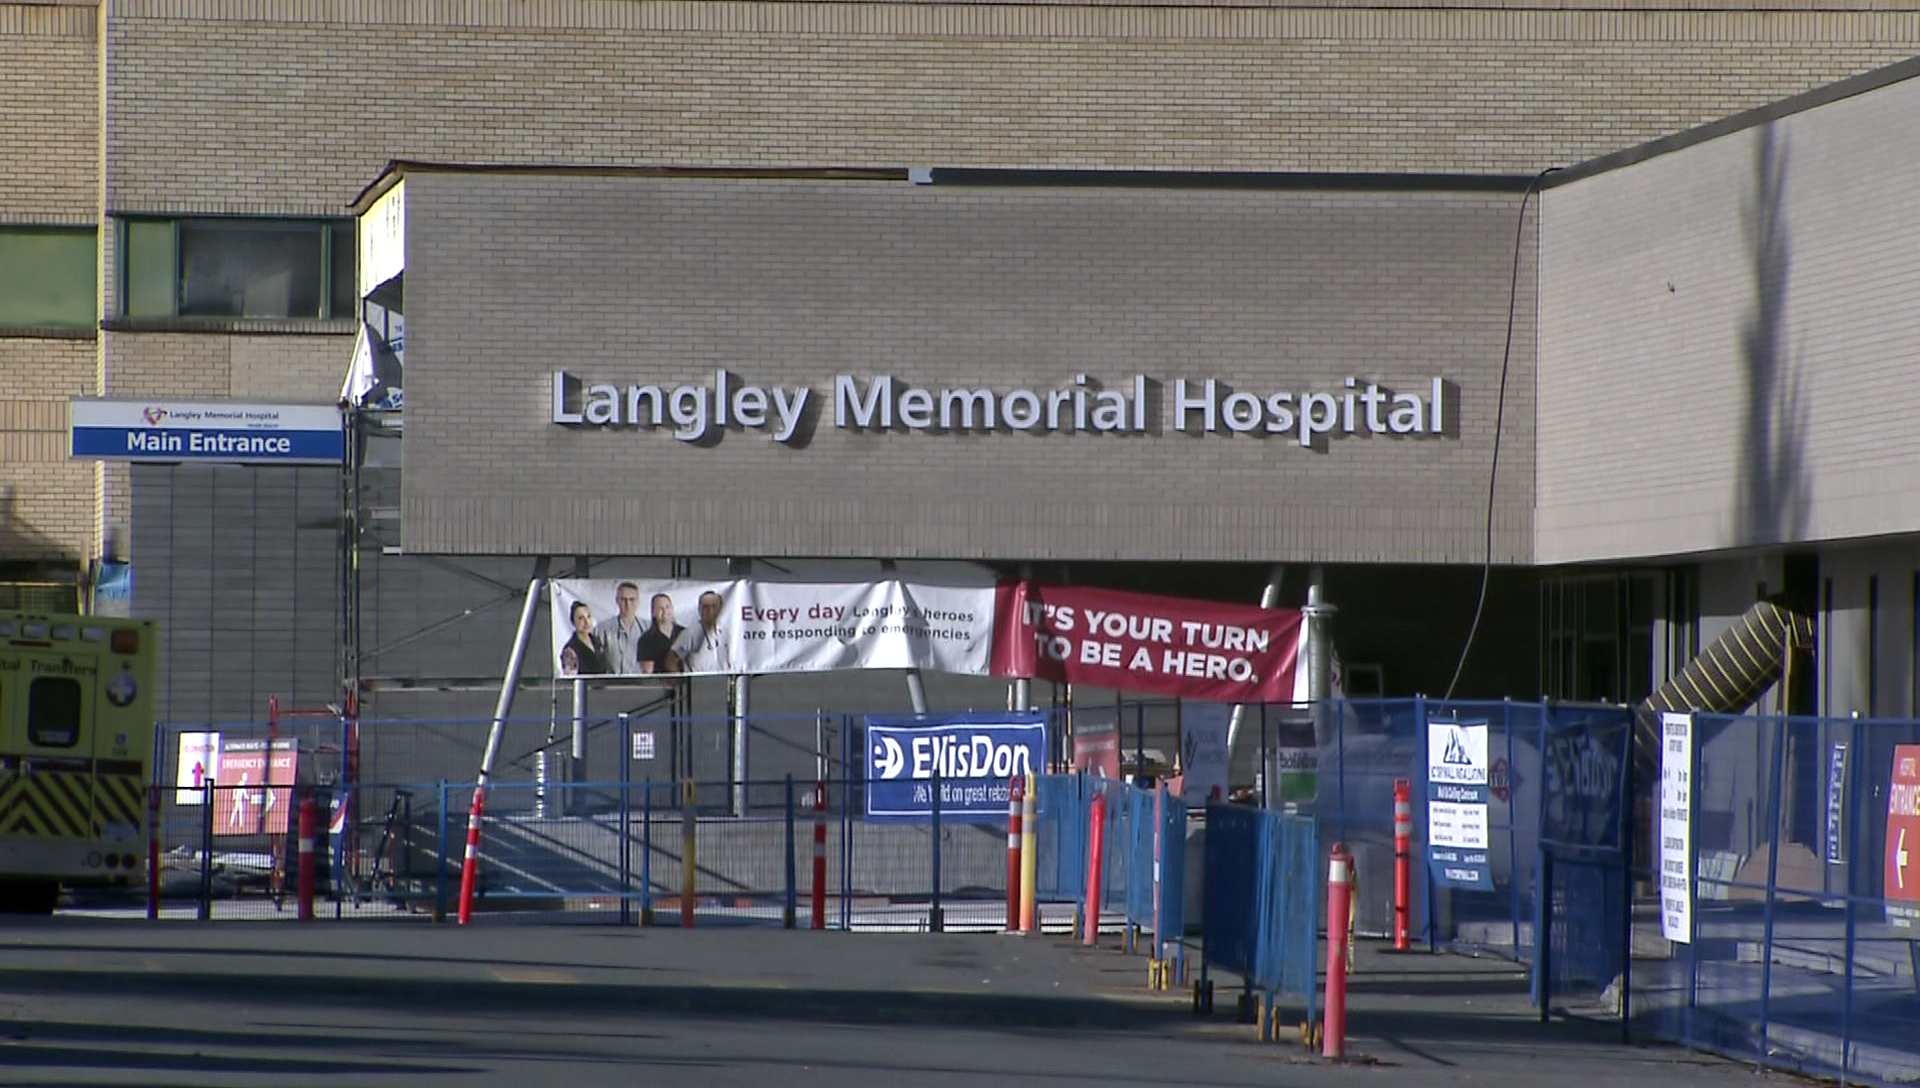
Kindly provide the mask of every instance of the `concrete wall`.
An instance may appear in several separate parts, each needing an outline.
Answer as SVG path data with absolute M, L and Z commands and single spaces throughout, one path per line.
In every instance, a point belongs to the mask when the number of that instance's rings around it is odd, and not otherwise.
M 1487 491 L 1520 200 L 1515 193 L 1332 191 L 781 180 L 408 172 L 406 541 L 413 552 L 587 553 L 1476 562 L 1483 557 Z M 857 431 L 835 426 L 835 376 L 994 390 L 1071 388 L 1078 373 L 1111 390 L 1148 378 L 1147 434 Z M 807 387 L 821 415 L 808 440 L 781 444 L 764 429 L 735 428 L 710 443 L 677 440 L 669 427 L 566 427 L 553 422 L 553 373 L 561 367 L 588 383 L 698 385 L 726 367 L 735 385 Z M 1446 434 L 1334 436 L 1309 449 L 1293 434 L 1199 434 L 1199 413 L 1176 416 L 1177 383 L 1214 379 L 1253 395 L 1344 392 L 1347 377 L 1427 397 L 1433 379 L 1446 382 Z M 1525 561 L 1531 484 L 1530 292 L 1520 291 L 1495 514 L 1494 562 Z M 1521 284 L 1530 283 L 1530 246 L 1521 238 Z
M 1911 425 L 1912 349 L 1920 321 L 1910 303 L 1920 282 L 1920 186 L 1898 149 L 1920 137 L 1920 82 L 1905 81 L 1550 189 L 1542 197 L 1537 555 L 1542 562 L 1662 555 L 1749 546 L 1862 537 L 1920 530 L 1920 439 Z

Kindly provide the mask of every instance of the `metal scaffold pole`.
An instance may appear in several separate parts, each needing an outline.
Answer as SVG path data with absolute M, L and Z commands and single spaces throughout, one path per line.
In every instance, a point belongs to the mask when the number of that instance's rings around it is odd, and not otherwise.
M 538 609 L 539 598 L 548 576 L 550 557 L 542 556 L 535 560 L 507 670 L 503 679 L 497 704 L 471 803 L 458 911 L 458 923 L 464 925 L 470 921 L 477 864 L 481 822 L 484 811 L 486 793 L 499 747 L 519 683 L 525 655 Z

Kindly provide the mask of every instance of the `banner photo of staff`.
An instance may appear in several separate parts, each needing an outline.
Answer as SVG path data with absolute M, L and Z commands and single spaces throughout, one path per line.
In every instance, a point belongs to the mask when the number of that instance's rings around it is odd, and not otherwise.
M 898 582 L 784 582 L 759 579 L 716 581 L 637 579 L 557 579 L 550 582 L 554 667 L 560 677 L 760 674 L 838 670 L 911 668 L 987 676 L 992 646 L 995 594 L 993 585 L 947 585 Z

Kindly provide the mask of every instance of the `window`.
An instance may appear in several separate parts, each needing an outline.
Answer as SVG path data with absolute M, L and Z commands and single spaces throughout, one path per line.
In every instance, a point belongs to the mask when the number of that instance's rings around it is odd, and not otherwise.
M 32 680 L 28 691 L 28 738 L 32 745 L 43 747 L 73 747 L 78 743 L 81 718 L 81 686 L 76 679 L 65 677 L 40 677 Z
M 134 318 L 277 319 L 331 319 L 355 315 L 355 225 L 349 220 L 285 220 L 240 218 L 122 219 L 123 278 L 121 295 L 123 315 Z
M 0 226 L 0 326 L 93 328 L 97 319 L 97 274 L 96 233 L 94 228 Z

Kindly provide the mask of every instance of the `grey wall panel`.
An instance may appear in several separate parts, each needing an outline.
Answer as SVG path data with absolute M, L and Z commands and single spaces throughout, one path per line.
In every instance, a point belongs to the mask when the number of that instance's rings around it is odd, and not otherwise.
M 1914 352 L 1920 333 L 1920 178 L 1911 170 L 1909 149 L 1920 139 L 1920 82 L 1909 80 L 1550 189 L 1542 197 L 1537 560 L 1543 562 L 1676 554 L 1737 547 L 1920 531 L 1920 433 L 1911 424 L 1915 394 Z
M 288 709 L 338 702 L 336 536 L 330 520 L 338 506 L 338 473 L 328 468 L 144 466 L 134 467 L 131 551 L 135 574 L 134 613 L 158 619 L 162 631 L 160 716 L 171 722 L 265 721 L 270 695 Z
M 1516 193 L 1292 191 L 1191 188 L 924 186 L 884 182 L 686 179 L 578 175 L 409 173 L 407 187 L 408 404 L 404 536 L 409 551 L 457 553 L 1347 560 L 1475 563 L 1484 557 L 1487 491 L 1520 200 Z M 833 427 L 832 378 L 843 374 L 939 388 L 1057 389 L 1082 374 L 1110 386 L 1150 377 L 1150 434 L 857 432 Z M 1288 436 L 1194 435 L 1174 430 L 1174 381 L 1216 379 L 1241 392 L 1342 392 L 1347 376 L 1413 393 L 1446 380 L 1453 435 L 1336 437 L 1319 451 Z M 724 367 L 736 383 L 807 388 L 823 415 L 805 446 L 782 445 L 758 429 L 730 429 L 709 445 L 678 441 L 664 429 L 558 427 L 551 420 L 551 373 L 560 368 L 597 383 L 697 385 Z M 1526 561 L 1531 539 L 1533 242 L 1524 236 L 1494 526 L 1494 561 Z

